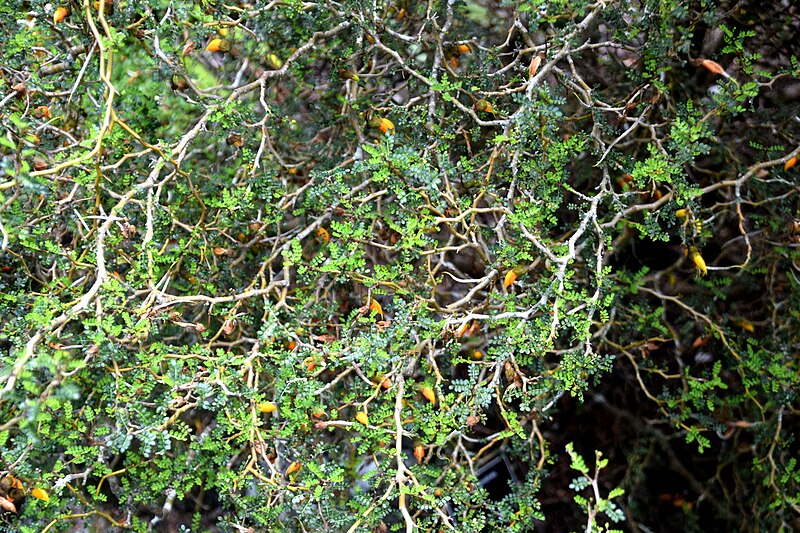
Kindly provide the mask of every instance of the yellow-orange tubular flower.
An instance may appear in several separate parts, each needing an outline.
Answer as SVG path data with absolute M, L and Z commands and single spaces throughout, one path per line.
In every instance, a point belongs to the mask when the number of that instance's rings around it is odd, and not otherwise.
M 216 38 L 210 41 L 206 48 L 207 51 L 215 52 L 219 51 L 226 52 L 230 50 L 230 42 L 224 39 Z
M 371 299 L 369 306 L 369 311 L 374 311 L 383 318 L 384 317 L 384 313 L 383 312 L 382 307 L 379 302 L 378 303 L 375 299 Z
M 58 7 L 54 12 L 53 16 L 53 20 L 54 24 L 58 24 L 61 21 L 67 16 L 68 12 L 67 8 L 63 7 Z
M 432 404 L 436 404 L 436 397 L 435 393 L 431 387 L 427 386 L 420 387 L 420 392 L 424 398 L 425 398 Z
M 40 500 L 47 501 L 49 501 L 49 497 L 48 493 L 44 490 L 40 488 L 33 488 L 30 493 L 31 496 Z
M 699 274 L 703 276 L 707 274 L 707 267 L 704 259 L 696 246 L 690 246 L 689 251 L 689 257 L 695 265 Z
M 380 130 L 384 134 L 390 133 L 395 133 L 395 126 L 389 119 L 380 117 L 373 117 L 369 122 L 369 126 L 376 129 Z
M 476 111 L 480 112 L 495 113 L 494 109 L 489 101 L 483 99 L 479 99 L 481 100 L 476 101 L 473 107 Z
M 516 280 L 517 279 L 517 275 L 515 271 L 511 270 L 505 275 L 503 283 L 504 288 L 506 288 L 513 284 Z
M 269 413 L 274 412 L 277 410 L 277 406 L 272 402 L 266 401 L 267 402 L 262 402 L 258 404 L 258 410 L 262 413 Z

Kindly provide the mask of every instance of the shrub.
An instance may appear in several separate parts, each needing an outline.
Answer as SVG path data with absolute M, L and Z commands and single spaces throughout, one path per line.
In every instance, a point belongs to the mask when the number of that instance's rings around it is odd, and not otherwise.
M 0 82 L 2 181 L 0 185 L 0 312 L 3 367 L 0 371 L 0 501 L 6 526 L 19 531 L 68 531 L 82 527 L 219 531 L 608 530 L 610 520 L 654 529 L 653 508 L 670 529 L 778 530 L 798 521 L 797 410 L 799 299 L 795 296 L 800 230 L 796 199 L 798 61 L 786 48 L 798 36 L 795 7 L 779 15 L 752 2 L 606 1 L 258 2 L 254 3 L 113 1 L 53 3 L 8 1 L 0 9 L 5 35 Z

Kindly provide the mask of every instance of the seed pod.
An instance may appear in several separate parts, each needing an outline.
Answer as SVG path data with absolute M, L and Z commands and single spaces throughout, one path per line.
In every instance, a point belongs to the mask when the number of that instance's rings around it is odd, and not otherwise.
M 277 410 L 277 406 L 272 402 L 266 401 L 267 402 L 262 402 L 258 404 L 258 410 L 262 413 L 271 413 L 276 411 Z
M 679 209 L 675 212 L 675 216 L 678 218 L 686 218 L 687 214 L 687 212 L 685 208 L 681 208 L 683 209 Z
M 366 426 L 369 425 L 369 421 L 367 413 L 363 411 L 359 411 L 356 415 L 355 418 L 358 422 Z
M 230 42 L 224 39 L 216 38 L 210 41 L 206 48 L 207 51 L 214 52 L 220 51 L 222 52 L 226 52 L 230 50 Z
M 5 496 L 0 495 L 0 509 L 4 509 L 5 510 L 16 514 L 17 510 L 14 504 L 9 500 L 4 497 Z
M 302 464 L 298 461 L 294 461 L 287 467 L 286 472 L 286 476 L 288 476 L 298 471 L 302 468 Z
M 435 393 L 431 387 L 427 386 L 420 387 L 420 393 L 432 404 L 436 404 L 436 397 Z
M 182 50 L 181 56 L 184 57 L 196 49 L 196 45 L 195 44 L 192 40 L 188 40 L 185 44 Z
M 531 61 L 529 65 L 528 72 L 530 77 L 533 77 L 537 72 L 540 66 L 543 59 L 543 54 L 539 54 L 534 56 Z
M 798 158 L 795 156 L 786 161 L 784 167 L 785 172 L 793 167 L 797 164 Z
M 514 382 L 516 376 L 516 372 L 513 366 L 509 360 L 504 363 L 504 373 L 507 381 Z
M 53 20 L 54 24 L 57 24 L 63 20 L 67 15 L 68 11 L 66 7 L 61 6 L 57 8 L 54 12 L 53 16 Z
M 325 228 L 321 227 L 317 229 L 316 233 L 319 238 L 325 243 L 329 243 L 330 237 L 329 233 Z

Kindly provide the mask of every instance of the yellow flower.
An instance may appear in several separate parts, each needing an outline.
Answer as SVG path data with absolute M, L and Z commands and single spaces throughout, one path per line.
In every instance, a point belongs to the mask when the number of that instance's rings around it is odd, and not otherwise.
M 49 501 L 49 497 L 48 493 L 44 490 L 40 488 L 33 488 L 30 493 L 31 496 L 38 499 L 45 501 Z
M 277 407 L 274 403 L 266 401 L 268 402 L 262 402 L 258 404 L 258 410 L 263 413 L 269 413 L 277 411 Z
M 230 42 L 224 39 L 216 38 L 210 41 L 206 48 L 207 51 L 215 52 L 218 51 L 226 52 L 230 50 Z
M 701 255 L 698 249 L 694 246 L 690 246 L 689 251 L 689 257 L 695 265 L 699 274 L 703 276 L 707 274 L 707 269 L 705 261 Z

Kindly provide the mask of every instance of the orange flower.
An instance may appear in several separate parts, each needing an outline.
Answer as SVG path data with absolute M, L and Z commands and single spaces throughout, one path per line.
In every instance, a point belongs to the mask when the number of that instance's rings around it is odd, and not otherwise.
M 375 299 L 371 299 L 369 306 L 369 311 L 375 311 L 377 315 L 378 313 L 383 319 L 384 315 L 384 314 L 381 306 L 379 302 L 378 303 Z
M 425 456 L 426 455 L 424 447 L 419 443 L 417 443 L 414 448 L 413 454 L 417 461 L 421 463 Z
M 431 387 L 427 386 L 420 387 L 420 393 L 432 404 L 436 404 L 436 397 L 435 393 Z
M 230 50 L 230 42 L 224 39 L 216 38 L 210 41 L 206 48 L 206 50 L 213 52 L 219 51 L 226 52 Z
M 703 59 L 699 61 L 700 66 L 704 67 L 709 71 L 714 74 L 722 75 L 727 77 L 728 76 L 723 67 L 718 63 L 712 60 Z
M 504 288 L 507 288 L 516 281 L 517 277 L 517 273 L 513 270 L 511 270 L 505 275 L 503 283 Z
M 458 328 L 454 334 L 455 338 L 462 338 L 469 328 L 469 322 L 465 322 Z
M 476 101 L 473 107 L 476 111 L 480 112 L 495 113 L 491 104 L 489 101 L 482 99 Z
M 68 12 L 67 8 L 63 7 L 58 7 L 54 12 L 53 16 L 53 20 L 54 24 L 58 24 L 61 21 L 67 16 Z
M 34 117 L 42 118 L 51 118 L 52 116 L 48 106 L 43 105 L 38 107 L 33 110 Z
M 298 461 L 294 461 L 287 467 L 286 474 L 287 476 L 298 471 L 302 468 L 302 464 Z
M 380 117 L 373 117 L 368 123 L 370 127 L 380 130 L 384 134 L 390 133 L 395 134 L 395 126 L 389 119 Z

